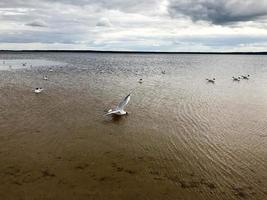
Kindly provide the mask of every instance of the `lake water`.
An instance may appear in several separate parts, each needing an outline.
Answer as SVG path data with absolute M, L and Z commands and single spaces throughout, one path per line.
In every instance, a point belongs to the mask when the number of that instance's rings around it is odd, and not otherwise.
M 90 53 L 0 53 L 0 199 L 142 199 L 202 199 L 253 199 L 264 200 L 267 196 L 267 56 L 255 55 L 224 55 L 112 54 Z M 104 117 L 105 112 L 112 108 L 134 88 L 136 88 L 126 109 L 130 114 L 122 117 Z M 250 74 L 250 80 L 233 81 L 231 76 L 237 76 Z M 37 95 L 32 92 L 37 87 L 43 87 L 44 91 Z M 216 77 L 215 84 L 209 83 L 204 79 Z M 137 83 L 140 78 L 144 79 L 142 84 Z M 48 76 L 48 80 L 43 80 L 43 76 Z

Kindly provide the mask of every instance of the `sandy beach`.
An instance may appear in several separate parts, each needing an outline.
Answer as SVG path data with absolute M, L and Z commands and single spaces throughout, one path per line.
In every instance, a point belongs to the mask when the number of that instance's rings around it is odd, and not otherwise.
M 3 68 L 0 72 L 0 199 L 6 200 L 61 199 L 117 199 L 147 199 L 160 200 L 164 199 L 199 200 L 228 200 L 245 199 L 262 200 L 267 199 L 267 84 L 267 56 L 219 55 L 166 55 L 70 53 L 1 53 L 0 57 L 1 61 L 18 60 L 17 65 L 21 65 L 21 60 L 27 59 L 27 66 L 20 68 Z M 134 92 L 127 108 L 129 115 L 122 117 L 104 117 L 105 112 L 116 105 L 126 94 L 138 85 L 138 89 Z M 251 74 L 251 78 L 237 83 L 231 80 L 232 75 Z M 208 84 L 205 78 L 216 77 L 216 84 Z M 37 87 L 45 88 L 41 94 L 36 95 L 33 91 Z M 48 75 L 48 81 L 42 79 L 44 75 Z M 142 84 L 137 83 L 140 78 L 144 80 Z M 36 60 L 30 68 L 31 60 Z M 161 74 L 162 69 L 167 74 Z

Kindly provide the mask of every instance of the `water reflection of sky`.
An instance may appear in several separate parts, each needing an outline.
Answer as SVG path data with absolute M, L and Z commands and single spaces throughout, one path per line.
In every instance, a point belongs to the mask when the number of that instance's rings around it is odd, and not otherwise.
M 12 60 L 0 60 L 0 70 L 4 70 L 19 69 L 35 67 L 44 66 L 55 66 L 64 64 L 64 63 L 53 61 L 46 60 L 42 59 L 14 59 Z

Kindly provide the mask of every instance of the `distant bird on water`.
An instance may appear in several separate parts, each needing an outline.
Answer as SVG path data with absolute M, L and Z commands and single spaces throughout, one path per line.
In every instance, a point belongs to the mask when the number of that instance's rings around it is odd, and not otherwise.
M 166 74 L 165 70 L 160 73 L 165 74 Z
M 138 82 L 141 84 L 143 83 L 143 79 L 141 77 L 141 80 L 140 78 Z
M 242 78 L 248 80 L 250 76 L 251 75 L 244 76 L 246 75 L 242 75 Z
M 232 77 L 233 81 L 240 81 L 240 77 Z
M 42 92 L 43 90 L 43 88 L 35 88 L 34 93 L 38 94 Z
M 205 79 L 208 81 L 206 82 L 215 83 L 215 78 L 211 79 L 207 79 L 209 78 Z
M 43 80 L 48 80 L 48 78 L 49 77 L 45 76 L 44 75 Z
M 110 109 L 105 115 L 105 116 L 112 115 L 120 115 L 118 116 L 129 114 L 125 111 L 124 110 L 124 109 L 130 100 L 130 97 L 131 93 L 127 95 L 118 105 L 114 110 Z

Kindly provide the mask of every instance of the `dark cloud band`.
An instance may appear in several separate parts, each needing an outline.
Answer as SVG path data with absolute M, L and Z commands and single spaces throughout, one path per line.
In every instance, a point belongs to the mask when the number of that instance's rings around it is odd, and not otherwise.
M 258 19 L 258 18 L 267 16 L 267 0 L 257 0 L 259 1 L 251 0 L 219 0 L 221 1 L 215 0 L 170 0 L 168 10 L 171 16 L 174 17 L 188 16 L 194 21 L 200 21 L 198 20 L 208 21 L 214 24 L 224 24 L 245 21 L 252 21 Z

